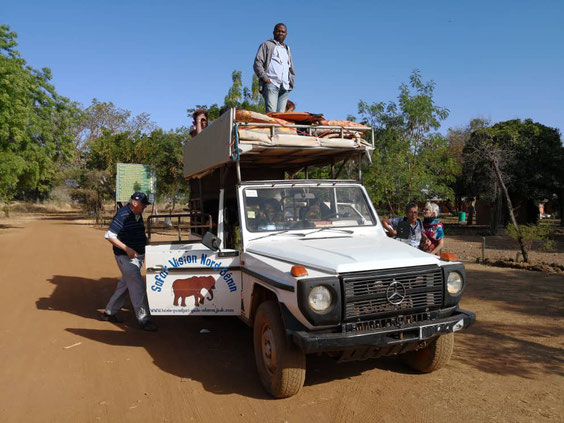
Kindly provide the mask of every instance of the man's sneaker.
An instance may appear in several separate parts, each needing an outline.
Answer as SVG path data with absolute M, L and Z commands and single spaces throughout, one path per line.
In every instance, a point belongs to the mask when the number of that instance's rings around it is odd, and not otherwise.
M 115 315 L 111 315 L 106 313 L 107 312 L 102 312 L 101 314 L 100 312 L 99 319 L 102 321 L 108 321 L 114 323 L 119 323 L 123 322 Z
M 146 331 L 157 331 L 158 329 L 158 328 L 153 321 L 149 320 L 145 320 L 147 321 L 141 322 L 139 324 L 141 328 L 142 329 Z

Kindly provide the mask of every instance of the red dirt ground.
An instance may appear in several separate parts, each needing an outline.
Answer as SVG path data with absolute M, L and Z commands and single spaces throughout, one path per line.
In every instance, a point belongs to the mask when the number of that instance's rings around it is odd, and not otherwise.
M 109 245 L 103 238 L 103 230 L 93 228 L 71 213 L 0 220 L 0 255 L 3 267 L 0 282 L 4 303 L 0 313 L 0 398 L 0 422 L 304 422 L 458 422 L 551 422 L 564 421 L 564 339 L 563 320 L 564 276 L 467 264 L 469 284 L 461 307 L 477 312 L 478 322 L 467 331 L 457 333 L 454 355 L 447 367 L 430 375 L 413 374 L 395 358 L 338 364 L 326 357 L 308 356 L 306 384 L 299 395 L 285 400 L 272 400 L 261 388 L 254 366 L 251 330 L 234 318 L 156 317 L 160 330 L 154 334 L 137 330 L 132 314 L 127 311 L 125 324 L 111 324 L 95 319 L 114 289 L 119 273 Z

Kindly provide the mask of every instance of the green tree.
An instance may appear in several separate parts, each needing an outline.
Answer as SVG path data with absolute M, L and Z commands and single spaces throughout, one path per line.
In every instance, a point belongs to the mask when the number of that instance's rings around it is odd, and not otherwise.
M 524 208 L 525 202 L 535 202 L 561 192 L 564 182 L 564 150 L 559 131 L 528 119 L 523 121 L 518 119 L 499 123 L 490 127 L 478 129 L 472 133 L 463 150 L 465 172 L 469 177 L 470 188 L 473 192 L 494 198 L 504 198 L 510 223 L 514 226 L 514 232 L 519 233 L 514 204 Z M 522 236 L 518 238 L 525 261 L 528 261 L 526 246 Z
M 480 128 L 473 131 L 463 151 L 464 172 L 467 177 L 467 184 L 466 191 L 474 195 L 482 195 L 491 199 L 496 197 L 496 177 L 492 171 L 492 158 L 481 153 L 484 148 L 495 149 L 501 171 L 507 184 L 508 193 L 517 206 L 524 207 L 524 201 L 539 201 L 559 193 L 564 186 L 564 149 L 559 131 L 528 119 L 522 121 L 518 119 L 498 123 L 489 128 Z
M 64 177 L 75 181 L 76 186 L 71 191 L 71 197 L 76 201 L 87 211 L 95 215 L 97 220 L 101 211 L 104 200 L 115 198 L 116 168 L 117 163 L 142 163 L 135 147 L 138 135 L 127 132 L 112 133 L 111 130 L 103 128 L 100 136 L 89 139 L 88 148 L 80 152 L 80 159 L 76 161 L 75 166 L 68 168 Z
M 415 70 L 410 77 L 410 83 L 401 85 L 397 104 L 393 102 L 387 103 L 382 102 L 369 104 L 363 101 L 359 102 L 358 111 L 362 120 L 372 125 L 375 130 L 375 150 L 372 157 L 372 165 L 364 171 L 366 185 L 376 203 L 386 204 L 392 212 L 400 212 L 407 201 L 435 196 L 452 199 L 453 193 L 451 186 L 459 167 L 457 161 L 449 152 L 447 139 L 436 131 L 440 126 L 440 122 L 448 116 L 448 110 L 436 105 L 433 100 L 434 82 L 423 82 L 419 71 Z
M 111 134 L 126 132 L 137 133 L 135 132 L 149 133 L 157 128 L 155 124 L 150 120 L 150 115 L 146 113 L 142 113 L 134 117 L 130 111 L 117 107 L 111 102 L 101 102 L 95 98 L 89 106 L 83 109 L 81 117 L 76 126 L 75 145 L 76 150 L 79 152 L 88 147 L 91 140 L 102 136 L 104 131 Z
M 72 190 L 71 195 L 73 199 L 82 205 L 84 209 L 98 217 L 104 200 L 115 198 L 115 180 L 116 166 L 117 162 L 148 164 L 139 146 L 139 141 L 145 136 L 157 129 L 156 125 L 151 121 L 149 113 L 142 113 L 134 117 L 130 111 L 117 107 L 111 102 L 102 102 L 94 98 L 89 106 L 83 109 L 74 129 L 75 135 L 75 157 L 72 165 L 66 167 L 61 179 L 69 179 L 75 181 L 77 186 Z
M 133 132 L 129 131 L 114 133 L 104 128 L 101 136 L 90 139 L 89 148 L 83 152 L 82 157 L 83 166 L 74 167 L 72 177 L 79 184 L 73 192 L 73 197 L 81 203 L 87 210 L 96 214 L 99 207 L 99 201 L 106 199 L 115 198 L 116 170 L 117 163 L 139 163 L 149 165 L 155 169 L 157 177 L 157 192 L 159 200 L 171 201 L 174 205 L 178 199 L 185 199 L 187 187 L 183 179 L 183 141 L 187 139 L 187 135 L 183 129 L 175 131 L 165 132 L 160 129 L 155 129 L 149 134 L 139 131 Z
M 240 71 L 234 70 L 232 74 L 232 85 L 229 89 L 224 101 L 224 107 L 233 107 L 241 109 L 256 111 L 261 113 L 265 113 L 265 106 L 264 101 L 259 92 L 259 82 L 257 76 L 253 74 L 253 78 L 251 88 L 244 87 L 242 81 L 242 72 Z
M 208 114 L 208 118 L 210 122 L 216 119 L 220 116 L 221 107 L 216 103 L 213 104 L 209 106 L 207 105 L 201 105 L 199 104 L 191 108 L 187 109 L 187 115 L 189 119 L 193 119 L 192 118 L 193 113 L 198 109 L 201 109 L 206 110 Z
M 454 200 L 457 208 L 460 209 L 462 202 L 462 197 L 467 195 L 470 197 L 476 196 L 476 193 L 468 192 L 467 185 L 467 175 L 462 171 L 464 162 L 463 155 L 463 150 L 473 131 L 482 128 L 488 127 L 491 124 L 489 120 L 481 118 L 475 118 L 470 121 L 469 124 L 463 127 L 453 128 L 449 128 L 447 135 L 449 154 L 457 161 L 459 171 L 455 174 L 455 179 L 451 186 L 454 193 Z
M 77 105 L 66 98 L 58 95 L 50 81 L 52 77 L 49 68 L 36 70 L 29 66 L 17 50 L 17 35 L 6 25 L 0 25 L 0 196 L 5 202 L 17 195 L 23 198 L 43 198 L 49 194 L 61 165 L 71 159 L 73 150 L 74 126 L 80 115 Z
M 151 165 L 156 170 L 157 182 L 157 188 L 160 198 L 169 200 L 172 204 L 171 213 L 174 209 L 175 205 L 178 200 L 187 200 L 188 186 L 183 176 L 183 143 L 187 138 L 187 134 L 182 130 L 166 132 L 158 129 L 140 139 L 138 147 L 141 156 L 143 157 L 144 163 Z
M 207 111 L 209 120 L 212 121 L 218 118 L 222 109 L 227 107 L 229 108 L 234 107 L 240 109 L 250 110 L 262 113 L 266 112 L 264 101 L 259 92 L 259 82 L 257 77 L 253 74 L 251 87 L 245 87 L 242 82 L 242 72 L 235 69 L 232 73 L 232 84 L 225 96 L 223 106 L 218 106 L 217 102 L 210 106 L 204 105 L 200 105 L 187 109 L 187 114 L 190 119 L 195 110 L 199 109 L 203 109 Z

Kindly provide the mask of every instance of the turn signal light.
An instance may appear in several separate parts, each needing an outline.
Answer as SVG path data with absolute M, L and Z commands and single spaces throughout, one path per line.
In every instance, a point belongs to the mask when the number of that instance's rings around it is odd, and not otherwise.
M 308 273 L 304 266 L 300 265 L 293 265 L 291 269 L 291 274 L 295 277 L 299 277 L 306 276 L 309 274 Z
M 457 261 L 458 259 L 457 255 L 453 253 L 441 253 L 440 257 L 442 260 L 449 261 Z

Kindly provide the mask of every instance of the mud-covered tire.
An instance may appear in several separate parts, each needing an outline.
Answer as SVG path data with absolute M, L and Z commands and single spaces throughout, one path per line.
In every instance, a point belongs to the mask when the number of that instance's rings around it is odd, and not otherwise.
M 425 347 L 419 350 L 411 351 L 401 355 L 401 358 L 404 363 L 412 369 L 422 373 L 429 373 L 444 367 L 449 361 L 453 351 L 454 343 L 454 333 L 450 333 L 438 337 L 432 341 Z
M 278 305 L 272 301 L 265 301 L 258 307 L 254 321 L 253 336 L 256 365 L 259 377 L 266 390 L 275 398 L 284 398 L 292 396 L 298 393 L 304 384 L 306 368 L 305 354 L 287 339 Z

